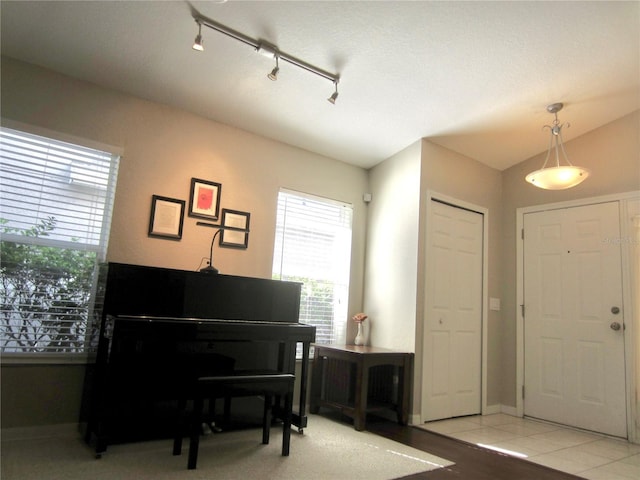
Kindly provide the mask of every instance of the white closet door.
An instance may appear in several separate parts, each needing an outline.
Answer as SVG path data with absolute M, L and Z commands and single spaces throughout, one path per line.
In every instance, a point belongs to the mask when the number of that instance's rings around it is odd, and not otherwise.
M 482 214 L 435 201 L 431 205 L 431 215 L 428 221 L 429 232 L 427 253 L 424 331 L 423 392 L 422 419 L 426 421 L 480 413 L 481 409 L 482 297 L 483 241 L 484 218 Z

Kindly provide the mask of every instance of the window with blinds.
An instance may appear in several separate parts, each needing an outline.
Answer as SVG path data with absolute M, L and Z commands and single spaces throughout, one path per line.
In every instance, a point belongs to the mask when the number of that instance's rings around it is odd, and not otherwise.
M 351 205 L 327 199 L 281 189 L 279 193 L 273 268 L 273 279 L 303 282 L 301 299 L 300 322 L 316 326 L 316 343 L 323 344 L 335 343 L 343 340 L 345 334 L 348 305 L 353 209 Z
M 98 263 L 105 260 L 119 159 L 117 155 L 5 128 L 0 128 L 0 353 L 87 353 L 98 337 L 93 312 Z

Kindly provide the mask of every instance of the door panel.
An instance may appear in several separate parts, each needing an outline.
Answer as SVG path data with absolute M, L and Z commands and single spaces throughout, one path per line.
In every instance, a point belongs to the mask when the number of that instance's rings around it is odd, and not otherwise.
M 482 291 L 483 215 L 432 200 L 431 209 L 427 267 L 424 347 L 422 417 L 424 421 L 481 413 L 481 371 Z
M 616 315 L 610 309 L 622 306 L 621 254 L 619 244 L 604 241 L 608 238 L 619 238 L 619 218 L 617 201 L 594 205 L 524 214 L 525 386 L 524 411 L 526 415 L 612 435 L 626 437 L 625 365 L 624 356 L 624 328 L 616 331 L 609 326 L 615 321 L 623 324 L 622 312 Z

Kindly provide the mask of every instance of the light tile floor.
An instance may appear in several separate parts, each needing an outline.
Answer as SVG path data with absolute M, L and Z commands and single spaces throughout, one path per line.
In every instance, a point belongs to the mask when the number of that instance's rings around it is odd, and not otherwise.
M 533 420 L 520 418 L 504 414 L 463 417 L 425 423 L 422 428 L 485 447 L 493 449 L 591 480 L 640 480 L 640 446 L 626 441 Z

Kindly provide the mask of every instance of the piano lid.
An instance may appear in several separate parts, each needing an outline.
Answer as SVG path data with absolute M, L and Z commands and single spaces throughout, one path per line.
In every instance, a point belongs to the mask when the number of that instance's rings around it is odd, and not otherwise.
M 106 270 L 103 315 L 125 315 L 140 316 L 263 321 L 274 322 L 299 323 L 299 316 L 301 283 L 227 275 L 213 275 L 181 270 L 116 263 L 110 262 L 102 267 Z

